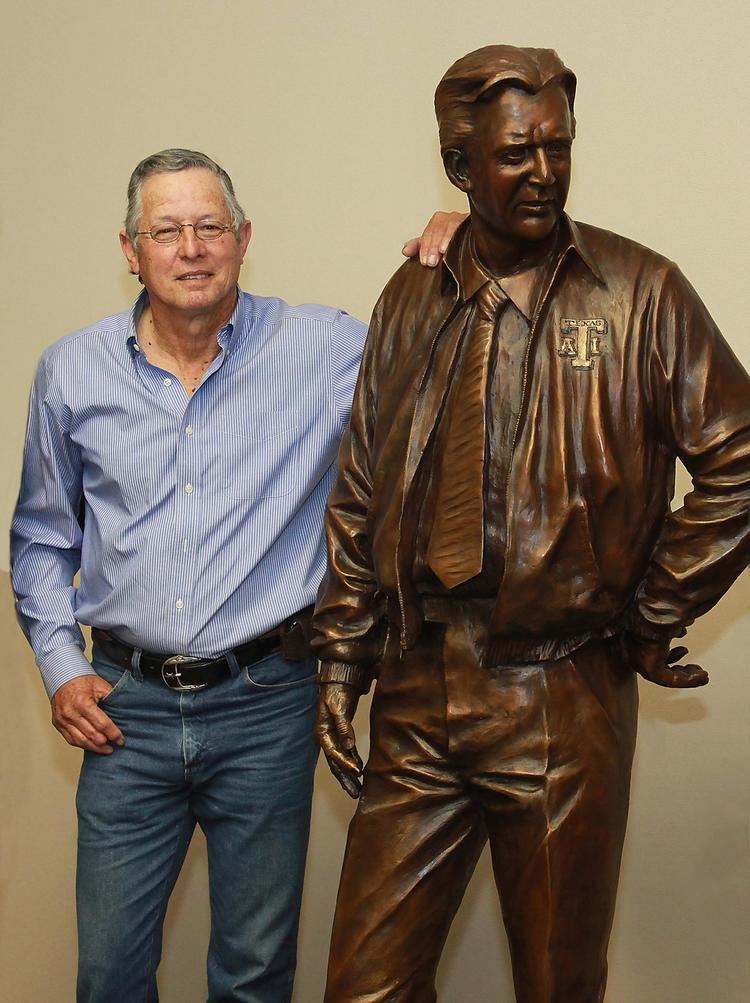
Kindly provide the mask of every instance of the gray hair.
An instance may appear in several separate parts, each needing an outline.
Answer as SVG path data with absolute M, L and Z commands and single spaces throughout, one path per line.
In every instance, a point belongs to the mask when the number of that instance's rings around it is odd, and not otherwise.
M 127 209 L 124 226 L 128 236 L 136 247 L 138 242 L 137 233 L 142 213 L 142 189 L 144 181 L 149 177 L 159 173 L 178 172 L 195 168 L 208 170 L 217 177 L 221 186 L 231 218 L 231 224 L 235 237 L 239 240 L 246 216 L 236 197 L 231 179 L 227 172 L 211 158 L 201 152 L 177 148 L 163 150 L 147 157 L 140 162 L 132 173 L 128 186 L 127 197 Z

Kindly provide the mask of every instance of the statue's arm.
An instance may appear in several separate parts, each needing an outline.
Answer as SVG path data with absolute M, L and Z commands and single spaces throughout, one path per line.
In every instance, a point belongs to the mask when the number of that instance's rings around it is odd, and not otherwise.
M 353 726 L 353 721 L 360 695 L 359 688 L 346 683 L 332 682 L 322 682 L 317 714 L 316 731 L 318 741 L 332 772 L 344 790 L 353 798 L 358 798 L 361 792 L 361 775 L 363 764 L 356 747 L 356 738 Z
M 669 651 L 669 642 L 718 601 L 750 561 L 750 377 L 721 335 L 696 293 L 676 268 L 668 275 L 655 306 L 652 348 L 646 377 L 661 440 L 671 445 L 692 476 L 692 489 L 686 496 L 682 507 L 668 515 L 631 611 L 630 632 L 635 635 L 643 674 L 665 685 L 701 685 L 706 673 L 684 672 L 685 667 L 665 669 L 664 653 Z M 685 648 L 672 653 L 684 656 Z
M 318 739 L 332 771 L 346 792 L 355 797 L 359 796 L 362 764 L 356 749 L 352 722 L 360 694 L 369 690 L 376 665 L 382 654 L 384 603 L 378 591 L 367 527 L 372 495 L 378 345 L 381 335 L 381 303 L 374 310 L 354 397 L 350 421 L 339 451 L 337 479 L 329 496 L 325 518 L 328 566 L 317 598 L 313 644 L 319 654 L 321 688 L 317 724 Z

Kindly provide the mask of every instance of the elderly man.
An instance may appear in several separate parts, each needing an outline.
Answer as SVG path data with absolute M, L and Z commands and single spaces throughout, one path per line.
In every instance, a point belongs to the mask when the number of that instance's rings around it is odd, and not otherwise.
M 347 424 L 365 326 L 338 310 L 317 306 L 296 307 L 237 291 L 237 280 L 251 231 L 227 173 L 203 153 L 169 149 L 141 161 L 130 179 L 126 225 L 119 239 L 131 270 L 146 287 L 133 308 L 66 337 L 45 351 L 34 384 L 21 490 L 12 530 L 13 580 L 20 620 L 33 646 L 52 704 L 53 722 L 69 743 L 85 750 L 78 792 L 79 844 L 77 890 L 80 952 L 78 1001 L 157 1000 L 156 976 L 165 910 L 197 821 L 206 835 L 213 921 L 207 966 L 210 1000 L 278 1003 L 290 999 L 316 751 L 313 727 L 318 675 L 306 641 L 309 608 L 321 579 L 325 557 L 321 518 L 341 434 Z M 93 660 L 86 661 L 79 623 L 93 625 Z M 422 249 L 430 257 L 441 232 L 439 222 Z
M 575 78 L 553 51 L 492 46 L 459 59 L 439 83 L 435 100 L 445 172 L 470 201 L 470 217 L 433 273 L 406 263 L 388 284 L 376 308 L 327 517 L 330 568 L 316 615 L 323 684 L 318 729 L 332 768 L 350 794 L 358 795 L 360 764 L 351 723 L 359 694 L 379 675 L 372 706 L 371 750 L 357 811 L 351 824 L 332 937 L 326 1003 L 427 1003 L 435 1000 L 434 976 L 442 945 L 482 846 L 489 837 L 519 1003 L 599 1003 L 605 993 L 607 953 L 626 819 L 637 710 L 636 672 L 661 686 L 699 686 L 708 680 L 700 666 L 674 664 L 687 653 L 669 643 L 716 602 L 747 564 L 750 551 L 750 380 L 675 264 L 629 240 L 570 220 L 563 212 L 570 176 Z M 688 467 L 695 483 L 681 510 L 670 512 L 676 457 Z

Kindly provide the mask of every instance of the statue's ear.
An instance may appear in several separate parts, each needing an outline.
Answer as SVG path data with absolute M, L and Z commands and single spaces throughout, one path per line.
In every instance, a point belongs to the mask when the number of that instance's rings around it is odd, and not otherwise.
M 463 151 L 450 149 L 443 152 L 443 162 L 446 173 L 451 183 L 464 192 L 467 193 L 471 191 L 473 187 L 470 177 L 468 163 L 467 159 Z

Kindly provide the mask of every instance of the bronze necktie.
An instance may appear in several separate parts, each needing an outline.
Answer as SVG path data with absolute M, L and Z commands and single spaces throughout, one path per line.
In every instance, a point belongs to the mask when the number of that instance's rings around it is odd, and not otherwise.
M 477 292 L 475 313 L 467 334 L 468 338 L 449 415 L 447 433 L 439 463 L 440 479 L 438 484 L 434 518 L 426 557 L 427 563 L 446 588 L 451 589 L 476 576 L 482 569 L 484 542 L 484 470 L 486 441 L 486 408 L 489 359 L 495 325 L 501 308 L 509 299 L 496 281 L 489 281 Z

